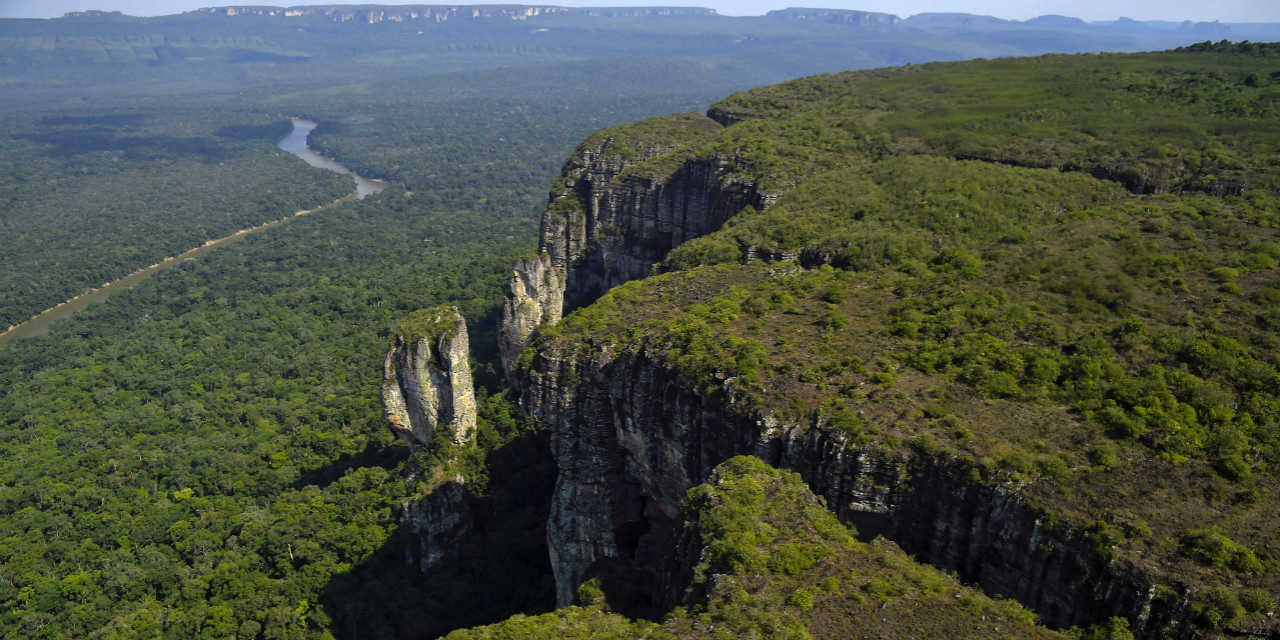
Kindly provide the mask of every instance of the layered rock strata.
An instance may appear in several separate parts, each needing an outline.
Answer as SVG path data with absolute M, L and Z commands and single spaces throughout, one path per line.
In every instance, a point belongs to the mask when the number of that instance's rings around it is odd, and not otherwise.
M 953 572 L 993 594 L 1013 597 L 1037 611 L 1049 626 L 1090 625 L 1116 615 L 1130 619 L 1139 638 L 1189 637 L 1194 615 L 1182 595 L 1158 590 L 1140 575 L 1102 560 L 1084 536 L 1045 526 L 1040 513 L 1023 502 L 1015 486 L 973 480 L 969 462 L 924 455 L 905 460 L 850 445 L 840 436 L 809 425 L 779 424 L 766 415 L 743 415 L 688 388 L 676 375 L 645 354 L 613 355 L 607 347 L 593 356 L 563 356 L 547 349 L 538 353 L 523 374 L 523 405 L 551 430 L 553 456 L 559 468 L 547 530 L 559 604 L 571 603 L 575 588 L 586 578 L 600 574 L 639 585 L 637 591 L 648 593 L 655 613 L 677 596 L 678 570 L 662 560 L 677 543 L 680 504 L 686 490 L 706 479 L 714 466 L 736 454 L 752 454 L 777 467 L 795 470 L 843 521 L 855 524 L 863 535 L 884 535 L 921 560 Z
M 455 307 L 443 306 L 417 312 L 404 320 L 384 363 L 384 380 L 382 392 L 385 419 L 393 432 L 412 447 L 425 445 L 431 442 L 437 429 L 445 429 L 457 445 L 467 442 L 476 429 L 476 407 L 469 362 L 469 340 L 465 321 Z
M 623 140 L 607 131 L 583 143 L 565 165 L 541 220 L 539 255 L 520 260 L 513 269 L 510 292 L 504 306 L 500 350 L 505 370 L 510 372 L 533 330 L 544 324 L 555 324 L 566 312 L 589 303 L 614 286 L 650 275 L 654 265 L 681 243 L 714 231 L 747 206 L 762 210 L 773 203 L 779 194 L 764 190 L 741 172 L 741 159 L 731 155 L 695 153 L 693 146 Z M 707 117 L 686 114 L 672 118 L 687 140 L 690 129 L 711 133 L 720 127 Z M 662 118 L 640 123 L 651 129 L 663 125 Z

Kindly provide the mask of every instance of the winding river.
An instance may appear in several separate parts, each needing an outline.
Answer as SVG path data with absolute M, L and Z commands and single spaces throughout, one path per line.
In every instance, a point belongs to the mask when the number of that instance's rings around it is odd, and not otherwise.
M 193 259 L 245 236 L 283 224 L 294 218 L 334 207 L 342 203 L 380 192 L 388 187 L 387 183 L 362 177 L 333 160 L 316 153 L 307 144 L 308 134 L 317 127 L 317 122 L 293 117 L 293 130 L 276 146 L 299 157 L 310 165 L 354 177 L 355 190 L 343 197 L 315 208 L 298 211 L 291 215 L 250 228 L 243 229 L 224 237 L 207 241 L 202 245 L 175 256 L 168 257 L 161 261 L 90 290 L 48 309 L 27 321 L 11 327 L 0 335 L 0 347 L 18 339 L 44 336 L 54 322 L 71 316 L 91 304 L 103 302 L 113 294 L 133 287 L 161 270 L 173 268 L 185 261 Z

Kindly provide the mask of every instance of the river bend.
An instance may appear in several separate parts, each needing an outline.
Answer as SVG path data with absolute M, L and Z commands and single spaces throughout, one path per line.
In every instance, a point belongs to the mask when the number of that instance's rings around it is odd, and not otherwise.
M 71 316 L 92 304 L 105 301 L 110 295 L 133 287 L 159 271 L 175 267 L 185 261 L 195 258 L 247 235 L 274 227 L 300 216 L 331 208 L 345 202 L 380 192 L 388 187 L 388 183 L 359 176 L 333 159 L 318 154 L 307 145 L 308 135 L 318 126 L 316 122 L 299 118 L 292 118 L 293 130 L 277 144 L 279 148 L 297 156 L 310 165 L 354 177 L 355 188 L 351 193 L 329 203 L 310 209 L 301 210 L 283 218 L 241 230 L 224 237 L 207 241 L 202 245 L 138 270 L 119 279 L 90 290 L 46 310 L 24 322 L 10 327 L 0 335 L 0 347 L 18 339 L 44 336 L 54 322 Z

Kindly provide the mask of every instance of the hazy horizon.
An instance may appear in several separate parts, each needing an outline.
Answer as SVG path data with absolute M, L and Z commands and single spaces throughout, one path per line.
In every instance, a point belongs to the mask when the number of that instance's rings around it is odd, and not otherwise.
M 890 13 L 905 18 L 919 13 L 954 12 L 993 16 L 1006 19 L 1023 20 L 1046 14 L 1059 14 L 1091 21 L 1108 21 L 1124 17 L 1136 20 L 1248 22 L 1258 23 L 1280 22 L 1280 3 L 1267 0 L 1223 0 L 1208 5 L 1198 0 L 1041 0 L 1030 3 L 1011 0 L 921 0 L 902 2 L 887 0 L 836 0 L 805 4 L 834 9 L 849 9 Z M 340 3 L 201 2 L 190 0 L 122 0 L 105 3 L 101 0 L 0 0 L 0 18 L 52 18 L 73 11 L 91 10 L 117 11 L 136 16 L 152 16 L 180 13 L 204 7 L 247 5 L 298 6 L 320 4 L 363 4 L 358 2 Z M 712 8 L 725 15 L 736 16 L 762 15 L 768 11 L 796 5 L 758 0 L 742 2 L 670 0 L 654 2 L 569 0 L 549 3 L 522 2 L 518 4 L 542 4 L 564 6 L 695 6 Z M 489 2 L 449 3 L 450 2 L 374 2 L 386 5 L 422 4 L 494 4 Z

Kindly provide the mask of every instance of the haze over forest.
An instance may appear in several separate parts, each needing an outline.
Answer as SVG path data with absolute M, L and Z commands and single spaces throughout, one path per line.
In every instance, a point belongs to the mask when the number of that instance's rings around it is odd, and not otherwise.
M 1249 22 L 1280 22 L 1280 8 L 1254 0 L 1227 0 L 1210 4 L 1188 0 L 1153 2 L 1149 0 L 1131 0 L 1104 2 L 1097 0 L 1042 0 L 1030 3 L 1001 0 L 972 1 L 952 0 L 919 0 L 912 2 L 886 2 L 882 0 L 867 0 L 857 3 L 827 3 L 826 8 L 892 13 L 905 18 L 920 13 L 964 13 L 1018 20 L 1024 20 L 1047 14 L 1067 15 L 1090 21 L 1102 21 L 1128 18 L 1137 20 Z M 122 0 L 111 5 L 74 0 L 12 0 L 0 8 L 0 17 L 43 18 L 59 17 L 65 13 L 92 9 L 117 10 L 129 15 L 154 16 L 186 12 L 206 6 L 197 2 L 173 0 Z M 665 6 L 702 6 L 714 9 L 723 15 L 738 16 L 762 15 L 771 10 L 784 9 L 788 6 L 754 1 L 726 3 L 704 2 L 684 2 L 664 3 Z M 591 2 L 575 1 L 556 3 L 561 6 L 593 6 Z M 641 2 L 629 0 L 609 6 L 646 6 Z

